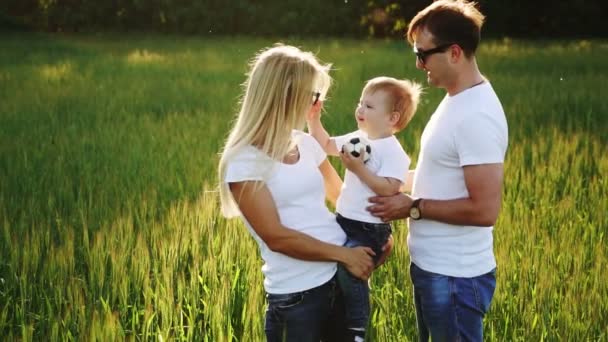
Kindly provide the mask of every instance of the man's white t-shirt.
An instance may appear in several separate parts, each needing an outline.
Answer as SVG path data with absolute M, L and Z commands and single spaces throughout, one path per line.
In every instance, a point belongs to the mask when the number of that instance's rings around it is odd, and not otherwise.
M 285 164 L 271 160 L 268 156 L 253 146 L 248 146 L 237 154 L 228 162 L 224 182 L 233 182 L 262 180 L 272 194 L 282 225 L 328 243 L 342 246 L 346 241 L 346 236 L 325 204 L 325 192 L 323 178 L 318 166 L 327 158 L 324 151 L 314 138 L 304 132 L 294 131 L 293 135 L 297 142 L 300 158 L 296 164 Z M 266 244 L 255 232 L 242 214 L 243 221 L 259 246 L 264 263 L 262 270 L 265 276 L 264 285 L 266 292 L 276 294 L 299 292 L 322 285 L 333 277 L 337 269 L 336 262 L 309 261 L 301 260 L 270 250 Z M 270 173 L 263 165 L 271 165 Z
M 370 140 L 365 132 L 359 130 L 345 135 L 333 138 L 339 151 L 352 137 L 362 137 L 366 139 L 370 142 L 371 150 L 370 159 L 366 162 L 365 166 L 374 174 L 381 177 L 388 177 L 397 179 L 403 183 L 406 179 L 410 163 L 410 158 L 403 149 L 397 138 L 393 135 L 385 138 Z M 370 214 L 366 209 L 370 204 L 367 199 L 376 195 L 373 190 L 360 180 L 355 174 L 348 170 L 346 170 L 340 196 L 337 201 L 336 210 L 339 214 L 347 218 L 363 222 L 374 223 L 382 223 L 381 219 Z
M 464 179 L 464 166 L 482 164 L 503 163 L 508 143 L 508 128 L 503 108 L 490 83 L 486 82 L 463 91 L 453 96 L 446 95 L 426 125 L 421 138 L 421 148 L 414 177 L 412 196 L 416 198 L 446 200 L 470 197 Z M 417 221 L 409 219 L 408 245 L 412 262 L 424 270 L 444 275 L 459 277 L 472 277 L 484 274 L 496 267 L 493 249 L 492 227 L 458 226 L 422 218 Z

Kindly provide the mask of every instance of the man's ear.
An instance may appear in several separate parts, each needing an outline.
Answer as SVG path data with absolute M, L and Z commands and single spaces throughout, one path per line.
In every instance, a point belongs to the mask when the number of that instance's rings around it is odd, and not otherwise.
M 460 61 L 464 56 L 464 52 L 460 46 L 455 44 L 454 44 L 450 50 L 450 59 L 452 63 L 456 63 Z

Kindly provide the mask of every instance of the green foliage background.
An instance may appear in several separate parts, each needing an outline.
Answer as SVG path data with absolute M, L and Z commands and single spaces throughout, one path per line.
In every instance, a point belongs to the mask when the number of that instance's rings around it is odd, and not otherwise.
M 219 213 L 215 190 L 218 153 L 237 108 L 247 62 L 258 50 L 275 42 L 271 39 L 182 37 L 163 35 L 84 35 L 2 34 L 0 56 L 0 336 L 7 340 L 139 340 L 252 341 L 262 340 L 264 301 L 259 257 L 255 243 L 238 220 L 226 221 Z M 495 248 L 499 266 L 497 292 L 484 326 L 489 341 L 570 340 L 608 340 L 608 286 L 604 275 L 607 264 L 608 152 L 607 90 L 608 44 L 604 41 L 512 41 L 507 39 L 483 42 L 478 63 L 500 96 L 508 117 L 510 142 L 506 163 L 502 211 L 495 230 Z M 316 52 L 323 61 L 334 63 L 335 85 L 326 104 L 325 124 L 332 134 L 354 130 L 353 110 L 365 80 L 380 74 L 425 81 L 424 74 L 414 68 L 414 58 L 405 42 L 369 40 L 291 39 L 283 41 Z M 409 258 L 405 240 L 408 228 L 401 222 L 396 224 L 394 255 L 373 277 L 371 339 L 381 341 L 416 340 L 415 323 L 408 270 Z M 443 95 L 441 90 L 428 88 L 412 124 L 398 136 L 415 165 L 421 130 Z
M 332 1 L 266 0 L 253 1 L 249 0 L 121 0 L 107 1 L 85 0 L 5 0 L 0 3 L 0 28 L 19 29 L 29 29 L 55 32 L 106 31 L 114 32 L 137 31 L 215 35 L 281 36 L 294 35 L 299 37 L 322 36 L 361 37 L 368 36 L 402 38 L 403 30 L 414 15 L 429 4 L 430 0 L 395 1 L 391 0 L 336 0 Z M 478 0 L 479 8 L 488 16 L 483 35 L 498 37 L 608 37 L 608 26 L 604 24 L 604 17 L 608 10 L 608 2 L 599 0 L 539 1 L 514 0 L 506 1 Z

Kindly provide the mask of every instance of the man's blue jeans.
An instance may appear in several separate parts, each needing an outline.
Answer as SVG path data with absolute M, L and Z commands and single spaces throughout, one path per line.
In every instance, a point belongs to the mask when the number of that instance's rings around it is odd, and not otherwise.
M 329 323 L 335 301 L 336 287 L 335 276 L 332 280 L 318 287 L 300 292 L 285 294 L 267 294 L 266 296 L 268 305 L 265 320 L 265 330 L 267 341 L 271 342 L 280 341 L 317 342 L 321 340 L 325 340 L 324 335 L 327 334 L 327 324 Z
M 447 276 L 426 271 L 411 263 L 410 268 L 410 275 L 413 283 L 419 341 L 428 341 L 430 337 L 433 342 L 440 341 L 483 341 L 483 318 L 490 305 L 496 285 L 495 269 L 488 273 L 472 278 L 461 278 Z

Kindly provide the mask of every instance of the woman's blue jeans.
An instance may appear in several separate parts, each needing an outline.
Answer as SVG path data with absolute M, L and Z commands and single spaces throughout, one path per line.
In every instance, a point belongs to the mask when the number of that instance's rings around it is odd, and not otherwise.
M 317 342 L 321 340 L 326 340 L 328 326 L 327 325 L 331 323 L 335 301 L 336 291 L 336 283 L 335 278 L 318 287 L 300 292 L 285 294 L 266 294 L 268 308 L 267 306 L 265 321 L 265 330 L 267 341 L 272 342 L 278 341 Z
M 447 276 L 426 271 L 411 263 L 410 268 L 410 276 L 413 283 L 419 341 L 428 341 L 430 337 L 433 342 L 440 341 L 483 341 L 483 318 L 490 305 L 496 285 L 495 269 L 488 273 L 472 278 L 463 278 Z

